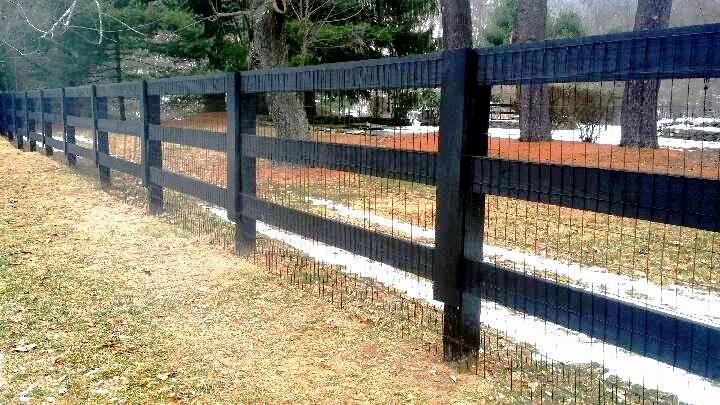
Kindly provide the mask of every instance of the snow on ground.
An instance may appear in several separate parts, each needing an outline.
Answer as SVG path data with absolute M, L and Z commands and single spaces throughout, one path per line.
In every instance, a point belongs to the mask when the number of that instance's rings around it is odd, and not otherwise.
M 681 117 L 679 118 L 669 118 L 661 119 L 657 121 L 658 125 L 679 124 L 695 125 L 710 124 L 720 124 L 720 118 L 708 117 Z
M 720 132 L 720 127 L 712 127 L 694 126 L 686 124 L 675 124 L 677 125 L 672 125 L 665 127 L 670 129 L 685 130 L 694 130 L 706 132 Z
M 549 277 L 557 275 L 569 278 L 576 287 L 592 291 L 597 294 L 618 299 L 624 302 L 650 307 L 660 311 L 709 325 L 720 327 L 720 294 L 700 291 L 688 287 L 673 285 L 659 285 L 647 279 L 634 280 L 624 275 L 613 273 L 602 267 L 584 265 L 541 257 L 515 250 L 483 244 L 484 260 L 488 262 L 507 261 L 514 263 L 516 271 L 524 271 L 543 274 Z M 393 220 L 364 211 L 356 209 L 324 199 L 306 198 L 314 205 L 328 208 L 345 217 L 359 219 L 411 236 L 434 240 L 435 234 L 434 229 L 427 229 L 414 225 Z
M 372 133 L 374 135 L 396 135 L 417 134 L 436 133 L 439 131 L 439 127 L 435 126 L 429 126 L 421 125 L 418 123 L 413 123 L 413 125 L 407 126 L 402 126 L 387 128 L 380 130 L 373 130 Z
M 685 140 L 681 139 L 662 137 L 658 138 L 659 146 L 672 149 L 720 149 L 720 142 L 716 141 Z M 435 133 L 439 132 L 439 127 L 435 126 L 425 126 L 417 124 L 415 125 L 387 128 L 382 130 L 372 131 L 373 134 L 380 135 L 401 135 Z M 621 133 L 620 125 L 610 125 L 606 127 L 603 126 L 595 143 L 599 144 L 616 145 L 620 145 Z M 497 128 L 489 128 L 489 136 L 499 138 L 513 139 L 516 140 L 520 138 L 520 133 L 519 129 Z M 579 133 L 575 130 L 552 130 L 552 136 L 553 140 L 571 142 L 580 142 Z M 672 128 L 691 129 L 689 128 L 711 132 L 720 132 L 720 128 L 716 127 L 706 127 L 690 126 L 682 124 L 673 125 Z M 717 122 L 712 119 L 708 118 L 705 122 Z M 703 122 L 701 119 L 697 122 Z
M 365 211 L 352 208 L 329 200 L 312 198 L 309 197 L 305 199 L 314 205 L 325 207 L 332 210 L 345 217 L 361 219 L 374 224 L 379 225 L 410 236 L 434 240 L 435 236 L 435 229 L 428 229 L 418 226 L 397 221 Z
M 663 137 L 658 137 L 659 146 L 672 149 L 720 149 L 720 142 L 717 141 L 709 142 L 697 140 L 687 140 Z M 616 145 L 620 145 L 621 131 L 620 126 L 612 125 L 611 126 L 603 127 L 595 143 L 599 144 Z M 493 137 L 511 139 L 519 139 L 520 135 L 519 129 L 489 128 L 489 135 Z M 579 136 L 577 131 L 573 130 L 552 130 L 552 136 L 553 140 L 560 141 L 570 141 L 579 142 Z
M 537 349 L 536 358 L 575 364 L 600 363 L 607 370 L 605 376 L 615 376 L 635 384 L 641 384 L 650 389 L 656 388 L 677 395 L 680 401 L 695 404 L 710 404 L 720 397 L 720 388 L 709 380 L 649 358 L 644 357 L 532 316 L 522 314 L 490 301 L 481 300 L 482 322 L 489 327 L 505 332 L 515 340 L 529 343 Z M 432 283 L 389 266 L 301 236 L 273 228 L 259 221 L 256 230 L 266 236 L 282 242 L 318 260 L 331 264 L 344 266 L 346 272 L 373 279 L 405 293 L 410 297 L 424 300 L 440 309 L 443 304 L 432 299 L 433 294 Z M 219 217 L 228 220 L 226 211 L 221 208 L 202 206 Z

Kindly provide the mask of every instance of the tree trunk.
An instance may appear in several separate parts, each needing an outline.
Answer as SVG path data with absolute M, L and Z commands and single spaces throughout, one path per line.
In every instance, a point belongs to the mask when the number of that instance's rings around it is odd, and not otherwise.
M 113 57 L 115 68 L 115 79 L 114 77 L 116 83 L 121 83 L 123 79 L 122 74 L 122 68 L 121 45 L 119 32 L 115 31 L 113 35 L 113 39 L 115 42 L 113 51 Z M 122 96 L 118 97 L 119 107 L 119 114 L 120 120 L 126 120 L 126 115 L 125 98 Z
M 551 130 L 549 108 L 549 98 L 547 86 L 543 84 L 532 84 L 528 85 L 521 85 L 518 96 L 520 141 L 542 141 L 551 140 Z M 517 26 L 514 31 L 515 43 L 523 43 L 544 40 L 547 10 L 547 0 L 521 0 L 519 4 Z
M 284 26 L 284 10 L 285 4 L 283 0 L 253 0 L 254 20 L 253 47 L 262 68 L 267 68 L 287 66 L 288 62 L 288 50 Z M 302 100 L 297 93 L 268 93 L 267 97 L 268 109 L 279 137 L 291 139 L 307 139 L 310 135 L 310 129 Z
M 317 116 L 317 107 L 315 97 L 316 99 L 316 93 L 313 91 L 308 91 L 303 93 L 304 101 L 304 106 L 306 114 L 309 118 L 313 118 Z
M 203 95 L 204 112 L 225 112 L 227 107 L 225 98 L 225 94 L 212 94 L 208 95 Z
M 472 24 L 470 2 L 467 0 L 441 0 L 441 8 L 444 49 L 467 48 L 472 47 Z
M 645 147 L 658 148 L 657 127 L 657 103 L 660 80 L 635 80 L 626 82 L 623 97 L 623 105 L 621 115 L 621 145 L 631 147 Z M 664 29 L 668 27 L 672 5 L 672 0 L 638 0 L 634 27 L 635 31 Z

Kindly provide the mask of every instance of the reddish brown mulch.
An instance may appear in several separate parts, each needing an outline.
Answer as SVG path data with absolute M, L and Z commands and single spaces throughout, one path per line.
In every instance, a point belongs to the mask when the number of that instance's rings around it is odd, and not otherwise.
M 570 164 L 583 166 L 609 168 L 713 178 L 720 178 L 720 150 L 682 150 L 638 148 L 628 148 L 612 145 L 603 145 L 579 142 L 553 141 L 529 143 L 511 139 L 490 137 L 489 155 L 509 159 Z M 437 151 L 438 133 L 369 136 L 360 134 L 326 133 L 315 133 L 314 139 L 318 141 L 424 151 Z M 176 120 L 165 124 L 180 127 L 187 127 L 208 129 L 218 131 L 224 131 L 224 113 L 201 113 L 185 120 Z M 285 182 L 297 176 L 292 169 L 285 175 L 281 169 L 273 170 L 273 175 L 279 181 Z M 265 170 L 261 170 L 260 176 L 264 177 Z M 264 135 L 263 128 L 257 133 Z

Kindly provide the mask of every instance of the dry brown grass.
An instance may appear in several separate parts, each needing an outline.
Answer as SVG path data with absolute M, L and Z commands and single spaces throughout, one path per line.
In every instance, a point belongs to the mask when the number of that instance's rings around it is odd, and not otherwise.
M 40 403 L 50 398 L 62 403 L 124 401 L 139 402 L 496 402 L 504 395 L 487 380 L 464 373 L 453 383 L 457 371 L 409 339 L 400 339 L 392 327 L 382 327 L 327 302 L 310 291 L 299 290 L 221 249 L 212 247 L 182 230 L 145 214 L 142 209 L 119 203 L 86 179 L 67 170 L 57 161 L 15 150 L 5 142 L 0 142 L 0 365 L 0 402 L 15 402 L 23 398 Z

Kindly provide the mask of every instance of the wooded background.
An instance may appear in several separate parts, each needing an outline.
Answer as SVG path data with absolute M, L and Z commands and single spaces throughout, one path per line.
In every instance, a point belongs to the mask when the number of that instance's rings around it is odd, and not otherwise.
M 295 66 L 422 53 L 442 49 L 441 4 L 424 0 L 287 0 L 272 2 L 261 0 L 1 0 L 0 8 L 0 89 L 46 88 L 90 83 L 142 79 L 217 71 L 243 70 L 263 66 L 262 52 L 252 51 L 261 47 L 264 32 L 275 33 L 282 46 L 276 50 L 277 58 L 265 62 Z M 632 0 L 547 0 L 546 39 L 627 31 L 633 30 L 637 2 Z M 470 0 L 473 47 L 490 46 L 522 41 L 517 30 L 519 0 Z M 720 0 L 674 0 L 669 26 L 682 26 L 720 21 Z M 281 12 L 265 13 L 263 8 L 272 8 Z M 529 4 L 541 6 L 544 1 L 533 1 Z

